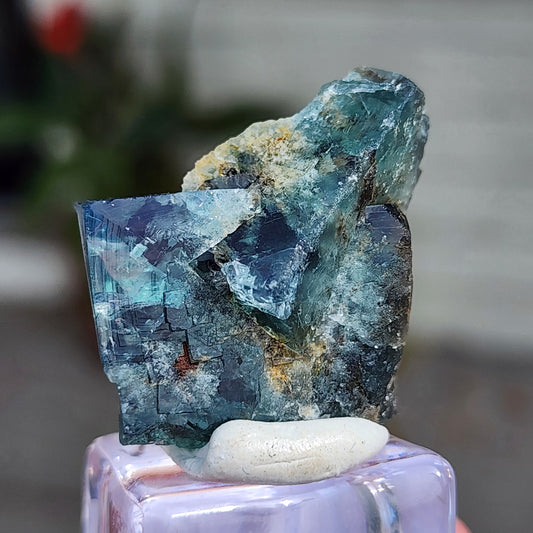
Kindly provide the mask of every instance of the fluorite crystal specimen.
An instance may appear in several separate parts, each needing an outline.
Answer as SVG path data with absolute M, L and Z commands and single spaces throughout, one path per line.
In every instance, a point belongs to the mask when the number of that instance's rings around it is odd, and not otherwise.
M 234 418 L 277 421 L 334 416 L 362 416 L 378 421 L 393 411 L 393 378 L 403 349 L 411 298 L 411 260 L 410 233 L 404 214 L 418 176 L 428 125 L 422 92 L 404 76 L 371 69 L 357 69 L 342 80 L 325 85 L 314 100 L 294 117 L 255 124 L 201 159 L 185 178 L 183 193 L 85 203 L 78 209 L 101 355 L 108 378 L 117 384 L 121 400 L 121 441 L 126 444 L 155 442 L 191 447 L 203 445 L 217 425 Z

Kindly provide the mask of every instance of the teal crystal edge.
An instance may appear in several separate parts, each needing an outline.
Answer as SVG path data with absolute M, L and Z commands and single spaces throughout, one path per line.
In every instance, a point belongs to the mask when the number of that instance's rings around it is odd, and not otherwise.
M 339 416 L 362 416 L 379 422 L 394 412 L 394 377 L 405 341 L 412 293 L 411 240 L 405 212 L 420 173 L 419 166 L 428 132 L 423 93 L 404 76 L 365 67 L 325 86 L 308 106 L 292 117 L 255 124 L 200 159 L 184 179 L 183 192 L 142 197 L 85 202 L 77 205 L 100 354 L 107 376 L 117 386 L 121 403 L 120 440 L 125 444 L 173 444 L 189 448 L 203 445 L 217 426 L 231 419 L 279 421 Z

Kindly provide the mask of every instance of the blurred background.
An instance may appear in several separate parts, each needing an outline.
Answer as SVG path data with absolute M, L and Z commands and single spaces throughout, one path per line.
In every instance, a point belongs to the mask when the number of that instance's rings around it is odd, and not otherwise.
M 117 430 L 118 400 L 101 369 L 97 352 L 73 201 L 179 190 L 181 177 L 201 155 L 254 121 L 291 115 L 305 105 L 323 83 L 343 76 L 355 65 L 369 65 L 406 74 L 424 90 L 432 125 L 421 177 L 408 213 L 413 235 L 415 289 L 409 340 L 398 381 L 399 412 L 389 425 L 395 434 L 436 450 L 450 460 L 457 474 L 459 513 L 475 532 L 531 532 L 533 511 L 527 486 L 533 477 L 533 213 L 532 149 L 533 3 L 529 1 L 278 0 L 260 1 L 214 0 L 3 0 L 0 4 L 0 402 L 0 531 L 70 532 L 78 529 L 80 479 L 83 451 L 94 437 Z

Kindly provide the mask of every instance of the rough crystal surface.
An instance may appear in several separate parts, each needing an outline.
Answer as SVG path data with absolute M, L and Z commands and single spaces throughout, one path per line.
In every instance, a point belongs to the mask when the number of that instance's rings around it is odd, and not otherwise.
M 409 228 L 402 210 L 408 205 L 417 178 L 428 126 L 421 90 L 401 75 L 361 68 L 325 86 L 307 108 L 290 118 L 256 124 L 202 158 L 184 179 L 184 193 L 83 203 L 78 208 L 101 354 L 108 377 L 117 384 L 121 400 L 121 438 L 124 443 L 159 443 L 195 446 L 203 444 L 218 425 L 230 419 L 293 420 L 326 416 L 363 416 L 376 420 L 390 415 L 393 408 L 393 379 L 404 343 L 411 297 L 411 256 Z

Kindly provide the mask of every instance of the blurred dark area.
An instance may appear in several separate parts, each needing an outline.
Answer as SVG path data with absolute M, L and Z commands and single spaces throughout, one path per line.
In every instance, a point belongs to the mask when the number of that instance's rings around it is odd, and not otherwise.
M 354 66 L 365 64 L 405 73 L 424 89 L 432 125 L 420 182 L 408 213 L 413 234 L 415 287 L 411 332 L 398 380 L 398 414 L 389 425 L 394 434 L 438 451 L 453 463 L 458 479 L 458 512 L 475 532 L 530 532 L 533 514 L 526 483 L 533 475 L 530 451 L 533 446 L 533 217 L 531 213 L 533 113 L 529 92 L 533 77 L 533 4 L 526 1 L 346 1 L 304 0 L 245 3 L 234 0 L 123 1 L 119 0 L 3 0 L 0 4 L 0 315 L 1 345 L 0 404 L 1 532 L 66 532 L 78 529 L 80 480 L 84 448 L 97 436 L 117 430 L 118 406 L 115 389 L 105 378 L 99 362 L 73 203 L 84 200 L 179 191 L 182 177 L 200 156 L 253 122 L 292 114 L 308 102 L 323 83 L 342 76 Z
M 29 31 L 27 19 L 24 11 L 17 2 L 8 0 L 0 5 L 0 104 L 4 110 L 8 106 L 15 106 L 22 102 L 30 102 L 37 97 L 39 81 L 39 52 Z M 6 134 L 0 145 L 0 172 L 3 196 L 21 194 L 28 184 L 31 174 L 35 172 L 38 165 L 38 156 L 34 146 L 26 141 L 13 140 Z M 21 63 L 26 66 L 20 69 Z

